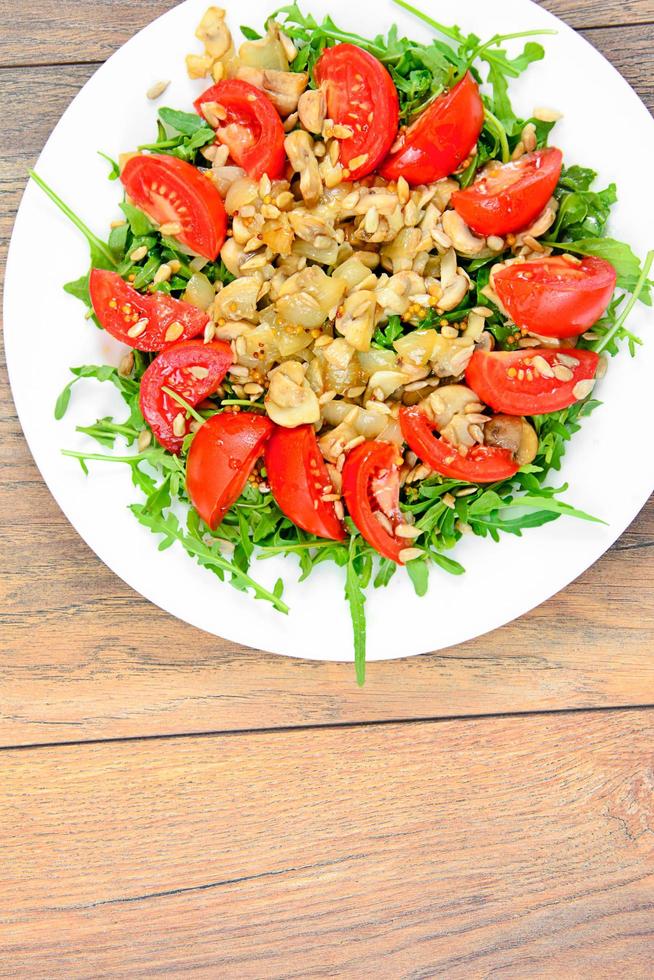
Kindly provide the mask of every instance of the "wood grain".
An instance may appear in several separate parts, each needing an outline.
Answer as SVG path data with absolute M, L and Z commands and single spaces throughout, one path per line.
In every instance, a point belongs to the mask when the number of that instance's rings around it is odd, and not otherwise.
M 648 508 L 622 543 L 565 592 L 515 623 L 488 636 L 439 653 L 404 661 L 370 664 L 365 689 L 355 688 L 351 664 L 316 663 L 280 658 L 219 640 L 178 622 L 134 594 L 96 559 L 69 527 L 18 526 L 5 536 L 0 566 L 0 623 L 4 638 L 0 669 L 0 745 L 176 733 L 232 730 L 579 707 L 654 703 L 654 608 L 649 598 L 654 593 L 654 507 Z M 47 490 L 34 487 L 33 496 L 49 508 Z
M 450 978 L 650 978 L 654 969 L 654 785 L 652 712 L 615 713 L 379 726 L 350 729 L 61 747 L 4 753 L 0 827 L 2 977 L 149 977 L 162 974 L 224 978 L 315 977 Z
M 285 660 L 212 638 L 178 622 L 136 596 L 93 556 L 68 524 L 44 486 L 24 442 L 8 390 L 4 365 L 0 367 L 0 744 L 12 745 L 39 742 L 424 717 L 574 707 L 640 704 L 654 701 L 654 667 L 646 652 L 654 647 L 654 563 L 654 503 L 650 504 L 616 548 L 566 592 L 522 620 L 490 636 L 436 655 L 370 667 L 368 685 L 362 693 L 352 686 L 352 666 Z M 0 84 L 14 110 L 6 121 L 7 152 L 0 161 L 0 187 L 5 202 L 0 217 L 0 242 L 6 242 L 27 171 L 58 117 L 94 69 L 92 65 L 0 71 Z M 642 71 L 642 43 L 654 43 L 654 28 L 591 31 L 591 38 L 654 104 L 650 73 Z
M 177 5 L 169 0 L 140 0 L 137 4 L 126 0 L 106 0 L 99 4 L 84 0 L 61 0 L 44 15 L 42 5 L 20 4 L 7 0 L 0 10 L 0 67 L 11 66 L 103 61 L 136 32 L 158 16 Z M 543 6 L 576 28 L 593 28 L 599 26 L 640 24 L 654 21 L 654 0 L 571 0 L 544 0 Z

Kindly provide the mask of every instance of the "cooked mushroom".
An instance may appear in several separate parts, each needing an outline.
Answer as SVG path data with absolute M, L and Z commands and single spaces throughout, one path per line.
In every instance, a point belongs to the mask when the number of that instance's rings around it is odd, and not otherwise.
M 439 308 L 445 311 L 453 310 L 458 306 L 467 294 L 469 287 L 469 281 L 464 272 L 457 267 L 457 257 L 454 248 L 449 248 L 441 258 L 441 285 L 443 292 L 438 301 Z
M 442 216 L 442 228 L 451 241 L 456 252 L 466 257 L 477 257 L 486 249 L 486 239 L 477 237 L 458 213 L 454 210 L 448 210 Z
M 433 419 L 438 430 L 442 431 L 451 421 L 455 415 L 473 412 L 481 412 L 482 408 L 476 393 L 466 386 L 452 384 L 440 388 L 429 396 L 423 403 L 423 407 Z
M 226 10 L 216 7 L 209 7 L 205 13 L 195 33 L 197 38 L 203 42 L 205 46 L 206 53 L 214 59 L 220 59 L 228 52 L 232 44 L 231 34 L 225 22 Z
M 324 93 L 319 89 L 306 91 L 301 95 L 297 104 L 300 122 L 305 129 L 314 134 L 320 134 L 326 117 L 326 101 Z
M 558 202 L 553 197 L 544 210 L 538 217 L 530 227 L 526 229 L 516 236 L 516 240 L 514 248 L 518 248 L 525 244 L 526 240 L 530 238 L 537 239 L 545 234 L 555 222 L 558 209 Z
M 510 450 L 519 466 L 523 466 L 533 461 L 537 454 L 539 443 L 538 437 L 534 429 L 524 418 L 499 414 L 492 417 L 485 427 L 485 443 L 490 446 L 494 446 Z
M 360 351 L 368 351 L 374 333 L 377 304 L 375 292 L 362 289 L 349 295 L 338 310 L 335 327 L 345 338 L 352 347 Z
M 292 72 L 274 69 L 262 68 L 257 68 L 241 64 L 237 70 L 236 77 L 247 82 L 264 91 L 277 109 L 281 116 L 285 117 L 295 112 L 298 107 L 298 100 L 306 88 L 308 81 L 308 73 Z
M 313 151 L 313 140 L 307 132 L 298 129 L 285 137 L 284 144 L 289 160 L 294 171 L 300 174 L 300 190 L 306 205 L 313 206 L 318 202 L 322 193 L 323 187 L 317 160 Z
M 320 416 L 320 408 L 318 399 L 306 379 L 303 365 L 299 361 L 289 360 L 279 365 L 270 375 L 270 385 L 264 400 L 267 413 L 272 420 L 281 426 L 292 428 L 302 424 L 319 422 Z

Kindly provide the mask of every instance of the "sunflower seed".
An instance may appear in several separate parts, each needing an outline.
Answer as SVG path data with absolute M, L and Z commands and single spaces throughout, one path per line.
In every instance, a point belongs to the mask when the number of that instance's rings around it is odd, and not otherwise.
M 398 555 L 400 562 L 405 564 L 409 562 L 423 557 L 424 553 L 421 549 L 415 548 L 407 548 L 401 550 Z
M 144 333 L 148 326 L 149 322 L 148 318 L 143 317 L 136 322 L 128 331 L 127 333 L 130 338 L 136 338 L 140 336 Z
M 573 395 L 578 400 L 582 400 L 588 396 L 592 392 L 595 385 L 595 379 L 585 379 L 578 382 L 573 389 Z
M 153 84 L 147 91 L 146 95 L 149 100 L 155 100 L 161 96 L 166 90 L 170 84 L 170 80 L 163 80 Z
M 164 339 L 167 342 L 174 342 L 180 338 L 184 330 L 183 325 L 178 321 L 173 321 L 167 329 Z

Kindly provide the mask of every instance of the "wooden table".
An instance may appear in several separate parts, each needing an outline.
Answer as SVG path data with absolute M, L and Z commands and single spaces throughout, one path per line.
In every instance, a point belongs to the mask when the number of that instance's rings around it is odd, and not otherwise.
M 617 545 L 577 582 L 546 605 L 491 635 L 435 655 L 370 666 L 365 690 L 354 687 L 351 666 L 287 660 L 209 637 L 169 617 L 137 596 L 102 565 L 70 527 L 43 485 L 22 437 L 2 365 L 0 451 L 0 977 L 204 976 L 208 977 L 651 977 L 654 969 L 654 505 L 651 501 Z M 0 83 L 4 92 L 1 239 L 5 248 L 27 171 L 66 105 L 100 63 L 137 29 L 174 4 L 163 0 L 61 0 L 51 8 L 6 0 L 0 15 Z M 614 61 L 651 107 L 654 103 L 654 0 L 544 0 Z

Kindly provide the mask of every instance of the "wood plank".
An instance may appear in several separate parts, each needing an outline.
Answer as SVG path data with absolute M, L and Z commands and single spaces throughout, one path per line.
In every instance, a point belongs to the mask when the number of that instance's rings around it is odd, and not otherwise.
M 209 637 L 180 623 L 140 599 L 101 565 L 70 527 L 42 483 L 25 444 L 8 391 L 4 366 L 0 366 L 0 615 L 0 744 L 7 744 L 310 724 L 637 703 L 654 702 L 654 667 L 645 653 L 654 647 L 654 609 L 643 597 L 653 594 L 654 501 L 610 554 L 562 595 L 515 624 L 485 638 L 433 656 L 372 666 L 365 692 L 354 688 L 350 665 L 308 663 L 275 657 Z M 61 112 L 92 71 L 91 65 L 0 72 L 0 83 L 15 111 L 7 122 L 7 152 L 0 164 L 0 184 L 7 206 L 0 217 L 0 241 L 5 241 L 27 170 Z M 638 66 L 640 30 L 592 32 L 620 67 Z M 31 95 L 37 89 L 43 93 L 38 106 Z
M 367 686 L 360 691 L 354 683 L 352 665 L 292 660 L 241 647 L 183 625 L 136 595 L 103 566 L 68 526 L 5 528 L 0 571 L 0 629 L 3 639 L 0 661 L 0 745 L 177 733 L 237 730 L 340 722 L 420 718 L 560 708 L 654 703 L 654 663 L 649 653 L 654 647 L 654 503 L 639 519 L 627 538 L 562 594 L 511 625 L 479 639 L 439 653 L 411 659 L 369 665 Z M 45 488 L 35 484 L 32 496 L 35 506 L 54 509 Z
M 174 0 L 140 0 L 138 4 L 125 0 L 106 0 L 100 6 L 87 0 L 63 0 L 48 10 L 48 16 L 44 18 L 42 6 L 24 4 L 16 0 L 6 0 L 0 11 L 0 66 L 88 62 L 102 62 L 135 33 L 158 16 L 175 6 Z M 643 24 L 654 21 L 654 0 L 631 0 L 626 4 L 621 0 L 541 0 L 543 6 L 575 28 L 593 28 L 598 26 Z
M 654 967 L 654 773 L 651 762 L 654 714 L 650 711 L 363 727 L 351 729 L 62 747 L 3 753 L 0 827 L 2 976 L 64 978 L 172 975 L 231 978 L 290 977 L 517 977 L 651 978 Z

